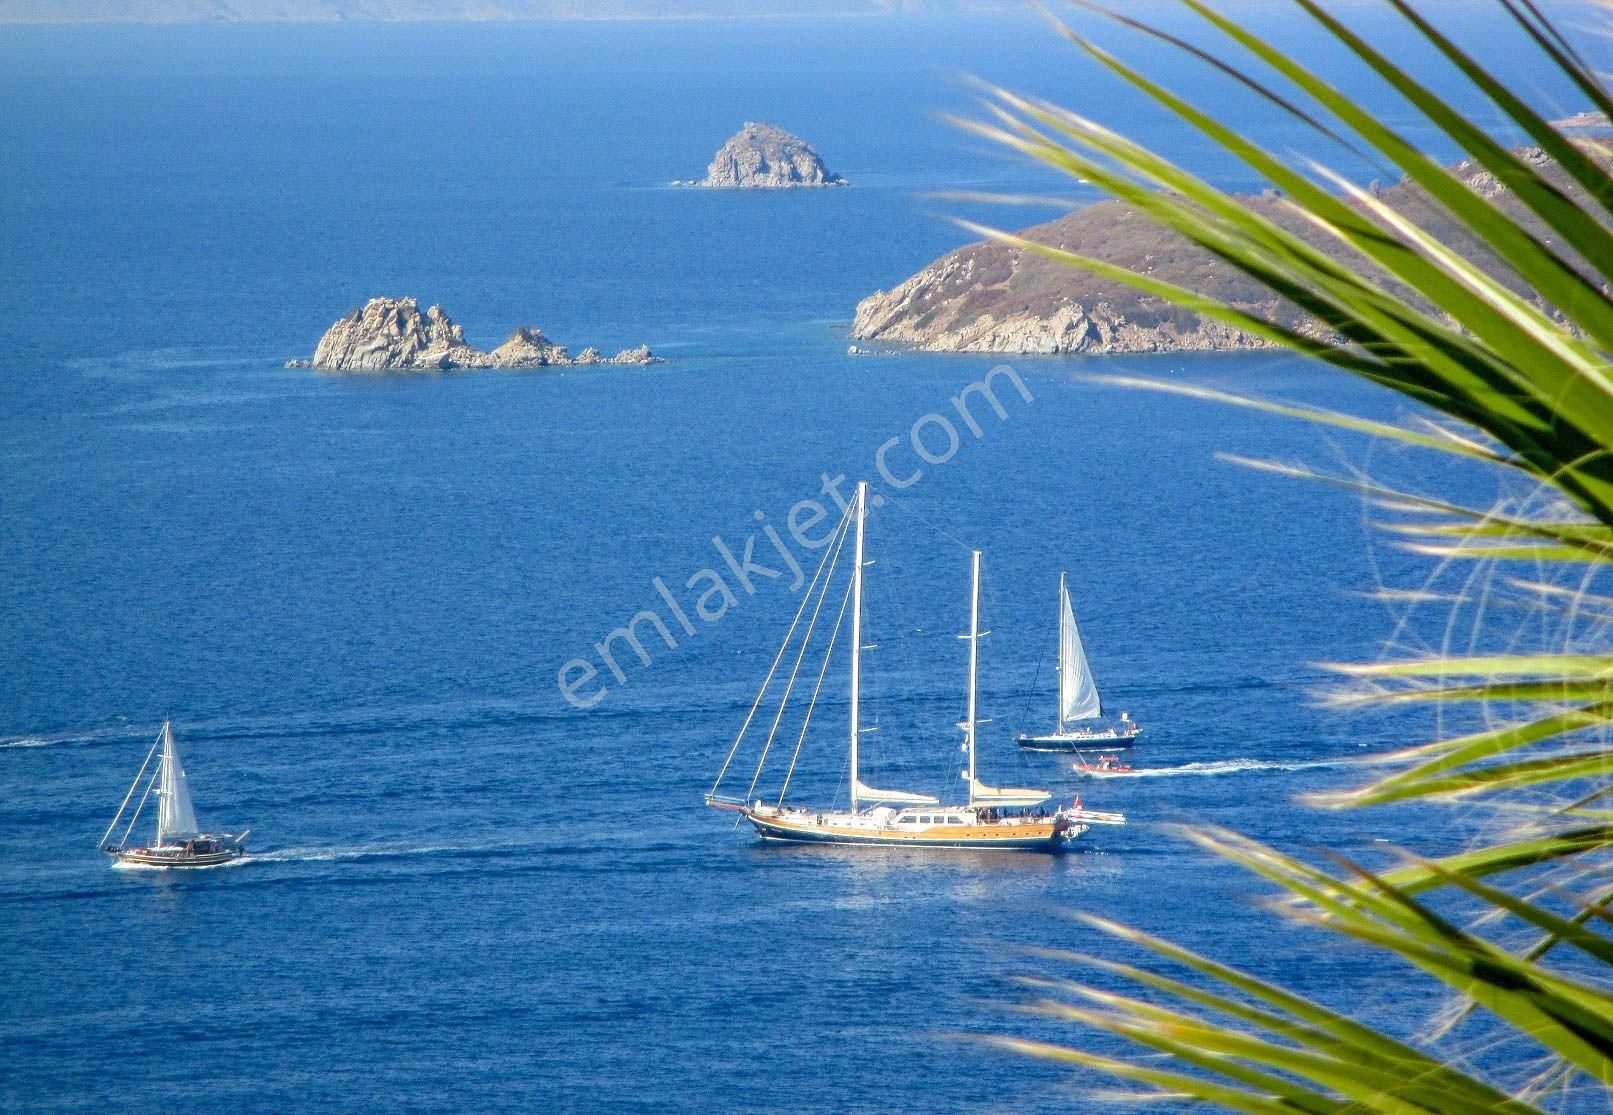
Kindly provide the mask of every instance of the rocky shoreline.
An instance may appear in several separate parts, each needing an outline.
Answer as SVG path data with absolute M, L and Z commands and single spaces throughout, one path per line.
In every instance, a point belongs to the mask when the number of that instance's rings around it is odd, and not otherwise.
M 608 365 L 639 366 L 665 362 L 646 346 L 627 349 L 608 359 L 591 346 L 572 357 L 564 346 L 549 340 L 535 327 L 518 327 L 505 342 L 490 351 L 481 351 L 465 343 L 463 329 L 434 304 L 422 313 L 415 298 L 375 298 L 336 321 L 322 337 L 312 358 L 287 361 L 286 366 L 331 371 L 447 371 L 479 368 L 516 370 L 549 367 Z
M 849 336 L 900 348 L 940 352 L 1060 355 L 1090 353 L 1127 354 L 1174 352 L 1256 351 L 1278 347 L 1261 336 L 1198 317 L 1180 323 L 1174 320 L 1136 321 L 1103 300 L 1090 307 L 1071 301 L 1045 313 L 1027 308 L 998 314 L 990 311 L 938 321 L 922 309 L 937 288 L 944 290 L 958 261 L 943 260 L 888 292 L 879 292 L 859 303 Z M 1267 311 L 1275 310 L 1275 300 L 1267 303 Z
M 1245 351 L 1274 347 L 1259 335 L 1220 324 L 1111 279 L 1053 261 L 1038 253 L 996 241 L 980 241 L 952 251 L 889 290 L 876 292 L 859 302 L 849 336 L 853 340 L 926 351 L 1048 355 Z M 1018 234 L 1027 240 L 1098 259 L 1172 283 L 1317 338 L 1328 331 L 1263 286 L 1119 200 L 1103 200 Z M 1372 182 L 1368 191 L 1468 258 L 1490 267 L 1494 257 L 1415 184 L 1404 181 L 1387 187 Z M 1292 210 L 1275 190 L 1237 198 L 1243 205 L 1322 251 L 1371 276 L 1373 268 Z M 1453 176 L 1549 242 L 1551 234 L 1481 166 L 1469 160 L 1449 168 Z M 1566 192 L 1576 188 L 1540 148 L 1523 148 L 1516 152 Z M 1538 299 L 1531 287 L 1496 266 L 1492 276 L 1524 297 Z M 1389 290 L 1410 297 L 1386 276 L 1376 276 Z

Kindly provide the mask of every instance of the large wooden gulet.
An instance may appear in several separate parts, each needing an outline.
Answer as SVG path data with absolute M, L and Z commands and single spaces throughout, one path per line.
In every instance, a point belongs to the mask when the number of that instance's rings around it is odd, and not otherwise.
M 861 658 L 863 649 L 863 589 L 867 484 L 861 482 L 804 597 L 798 612 L 705 802 L 712 807 L 739 812 L 765 841 L 891 847 L 1057 852 L 1095 824 L 1124 825 L 1124 815 L 1083 809 L 1078 798 L 1067 808 L 1049 804 L 1053 795 L 1041 789 L 991 787 L 978 779 L 977 669 L 979 656 L 981 552 L 973 551 L 968 641 L 967 712 L 961 724 L 967 767 L 961 774 L 967 788 L 964 802 L 945 806 L 937 797 L 907 791 L 874 788 L 861 781 L 861 737 L 873 728 L 861 723 Z M 849 610 L 850 665 L 848 745 L 848 808 L 821 808 L 786 804 L 786 793 L 819 696 L 835 639 Z M 848 529 L 855 537 L 849 590 L 834 625 L 784 784 L 772 801 L 754 794 L 795 685 L 814 628 L 818 623 Z M 743 797 L 723 794 L 722 785 L 810 605 L 811 614 L 748 791 Z

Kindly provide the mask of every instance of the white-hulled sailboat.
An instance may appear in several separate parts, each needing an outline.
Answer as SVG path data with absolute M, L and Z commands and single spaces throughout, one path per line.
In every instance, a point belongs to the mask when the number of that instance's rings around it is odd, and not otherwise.
M 783 804 L 789 777 L 773 802 L 751 797 L 785 710 L 845 540 L 846 519 L 803 599 L 801 608 L 706 801 L 709 806 L 739 811 L 766 841 L 900 847 L 1057 851 L 1093 824 L 1124 824 L 1123 815 L 1084 810 L 1078 801 L 1069 808 L 1048 807 L 1050 794 L 1044 790 L 990 787 L 977 778 L 977 679 L 981 553 L 973 551 L 970 627 L 968 689 L 963 748 L 967 755 L 966 800 L 960 805 L 943 805 L 936 797 L 907 791 L 872 788 L 861 780 L 861 737 L 871 729 L 860 722 L 864 543 L 867 485 L 862 481 L 846 514 L 854 526 L 855 544 L 848 599 L 840 608 L 850 610 L 849 767 L 849 808 L 807 808 Z M 750 787 L 744 798 L 723 797 L 720 792 L 725 775 L 815 593 L 817 601 Z M 834 645 L 832 634 L 811 700 L 814 708 Z M 812 714 L 808 707 L 796 747 L 796 758 Z
M 1141 733 L 1141 727 L 1124 711 L 1116 723 L 1104 723 L 1102 704 L 1081 641 L 1065 576 L 1061 572 L 1059 586 L 1058 713 L 1055 731 L 1049 734 L 1022 734 L 1017 741 L 1022 748 L 1034 750 L 1071 751 L 1087 748 L 1112 748 L 1132 745 Z
M 173 738 L 171 723 L 166 721 L 101 842 L 101 850 L 124 864 L 152 867 L 195 868 L 219 866 L 243 856 L 247 830 L 235 835 L 200 833 L 185 772 Z M 149 846 L 130 845 L 129 838 L 147 801 L 154 794 L 158 797 L 155 836 Z M 113 844 L 112 836 L 143 782 L 144 788 L 120 840 Z M 155 769 L 147 776 L 154 758 L 159 758 Z

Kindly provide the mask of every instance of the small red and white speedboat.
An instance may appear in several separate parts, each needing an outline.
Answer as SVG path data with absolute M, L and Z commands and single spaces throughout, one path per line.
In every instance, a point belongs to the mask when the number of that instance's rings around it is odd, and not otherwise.
M 1100 755 L 1093 760 L 1083 756 L 1078 758 L 1073 768 L 1076 772 L 1091 774 L 1126 774 L 1134 772 L 1130 764 L 1122 763 L 1117 755 Z

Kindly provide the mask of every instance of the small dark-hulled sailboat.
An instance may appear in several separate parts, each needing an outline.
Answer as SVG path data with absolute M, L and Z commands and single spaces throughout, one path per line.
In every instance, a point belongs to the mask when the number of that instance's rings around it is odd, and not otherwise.
M 991 787 L 977 779 L 977 679 L 981 553 L 973 551 L 969 640 L 967 718 L 957 726 L 964 731 L 966 801 L 945 806 L 935 797 L 904 790 L 878 790 L 861 781 L 861 739 L 872 728 L 860 722 L 864 545 L 864 520 L 868 501 L 866 483 L 861 483 L 823 561 L 829 572 L 818 588 L 824 565 L 805 594 L 800 610 L 706 801 L 709 806 L 740 812 L 764 840 L 775 842 L 922 848 L 1058 851 L 1094 824 L 1123 825 L 1123 815 L 1085 810 L 1078 799 L 1069 807 L 1049 806 L 1051 795 L 1045 790 Z M 849 528 L 854 527 L 855 540 L 849 589 L 839 611 L 843 620 L 849 611 L 850 666 L 848 757 L 849 808 L 819 808 L 785 804 L 789 776 L 772 802 L 753 795 L 791 695 Z M 796 627 L 816 594 L 816 601 L 758 766 L 745 797 L 726 797 L 719 794 L 726 773 L 793 640 Z M 789 769 L 793 775 L 841 624 L 836 620 Z
M 1086 656 L 1077 626 L 1065 576 L 1060 574 L 1059 592 L 1058 711 L 1055 730 L 1050 733 L 1020 735 L 1018 745 L 1027 750 L 1069 751 L 1123 747 L 1132 745 L 1141 733 L 1141 727 L 1124 711 L 1113 724 L 1103 721 L 1103 707 Z
M 244 855 L 245 830 L 238 834 L 207 834 L 199 830 L 185 772 L 171 730 L 171 722 L 165 722 L 101 842 L 101 850 L 126 865 L 171 868 L 203 868 L 223 865 Z M 158 797 L 155 835 L 150 845 L 131 845 L 128 840 L 150 796 Z M 139 790 L 141 795 L 118 842 L 111 839 Z M 152 771 L 153 759 L 157 759 L 156 769 Z

